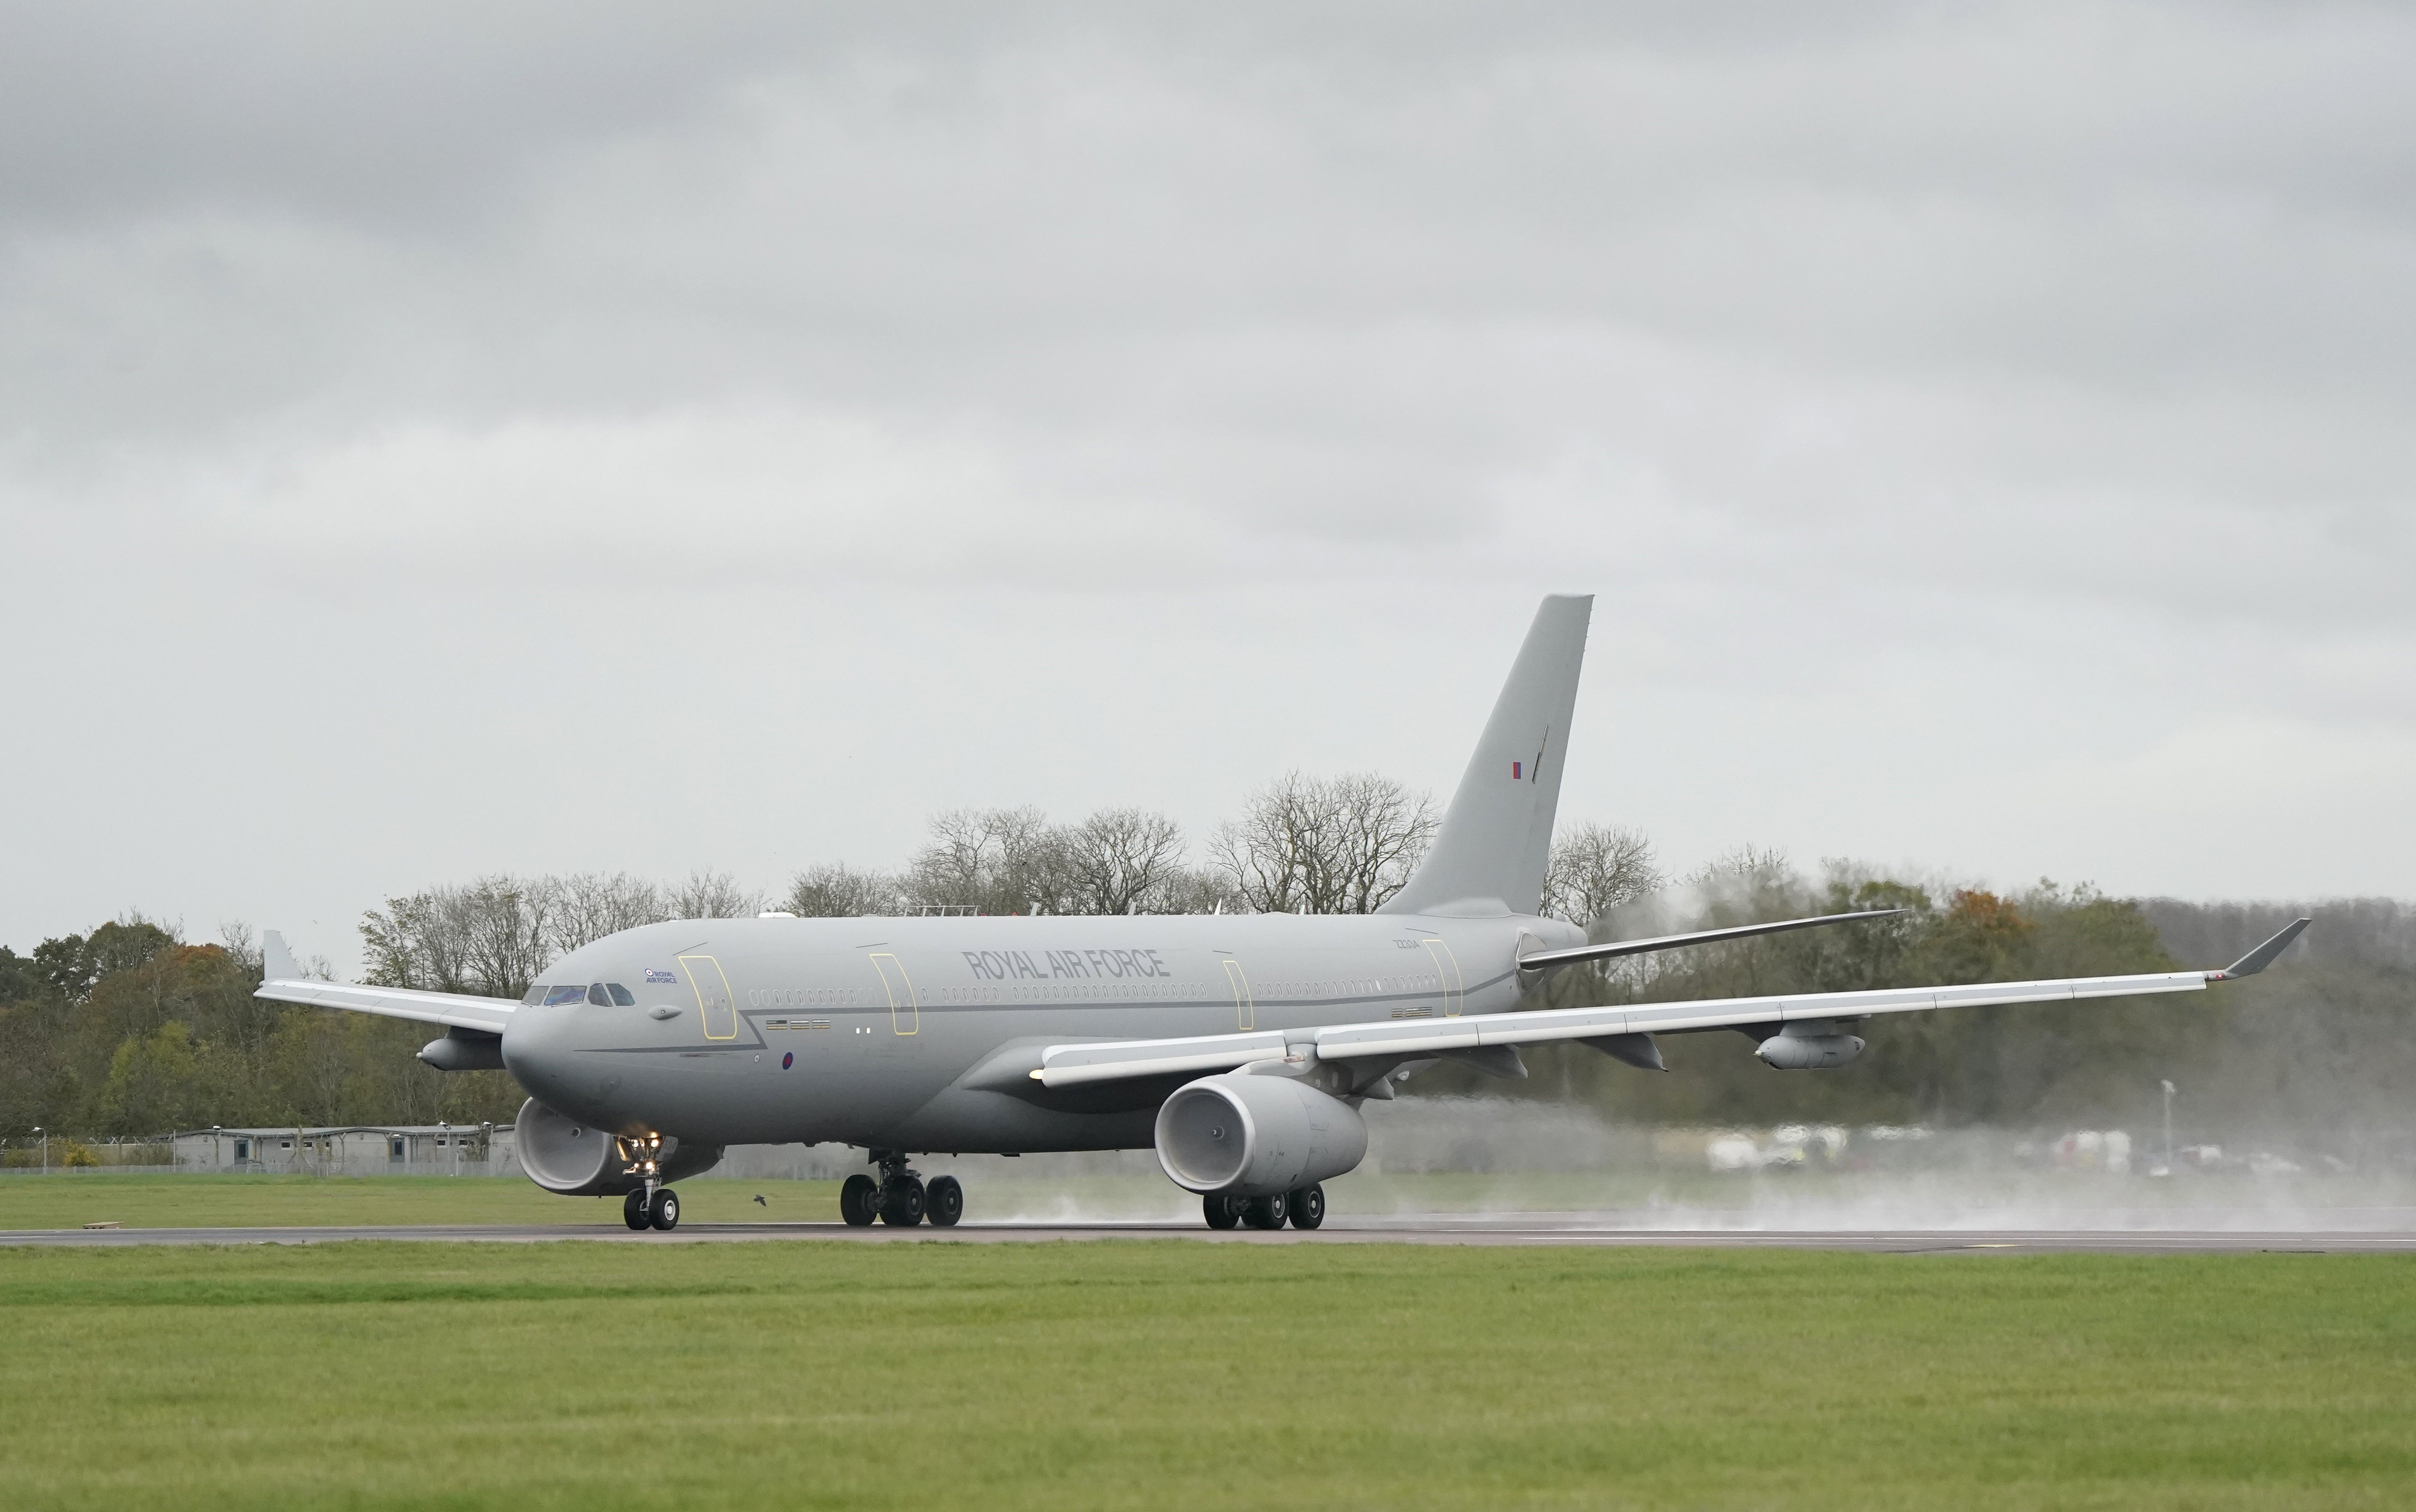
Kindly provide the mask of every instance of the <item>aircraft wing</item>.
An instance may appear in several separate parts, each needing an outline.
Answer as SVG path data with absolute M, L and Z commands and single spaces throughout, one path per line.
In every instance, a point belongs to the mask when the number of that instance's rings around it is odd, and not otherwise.
M 519 1003 L 512 1000 L 420 990 L 363 986 L 322 981 L 303 975 L 279 934 L 271 930 L 264 936 L 264 981 L 254 996 L 260 998 L 358 1011 L 501 1035 Z
M 2308 922 L 2300 920 L 2227 968 L 2014 982 L 1625 1005 L 1362 1023 L 1189 1039 L 1049 1046 L 1034 1077 L 1051 1088 L 1173 1072 L 1225 1070 L 1269 1059 L 1415 1058 L 1482 1048 L 1604 1037 L 1768 1025 L 1774 1034 L 1785 1023 L 1860 1019 L 1879 1014 L 2201 991 L 2212 982 L 2252 975 L 2270 964 Z

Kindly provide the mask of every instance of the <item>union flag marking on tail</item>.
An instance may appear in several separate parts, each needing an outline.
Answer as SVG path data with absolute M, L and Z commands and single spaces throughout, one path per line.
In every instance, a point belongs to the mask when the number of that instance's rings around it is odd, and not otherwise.
M 1512 774 L 1515 781 L 1522 778 L 1523 763 L 1515 759 L 1512 763 Z

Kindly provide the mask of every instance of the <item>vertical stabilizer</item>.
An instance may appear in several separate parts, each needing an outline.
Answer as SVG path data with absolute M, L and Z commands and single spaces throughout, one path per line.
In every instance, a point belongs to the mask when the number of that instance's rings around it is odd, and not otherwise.
M 1592 604 L 1592 595 L 1552 595 L 1543 601 L 1446 814 L 1432 847 L 1405 888 L 1378 911 L 1384 913 L 1488 910 L 1495 900 L 1513 913 L 1534 914 L 1540 903 Z

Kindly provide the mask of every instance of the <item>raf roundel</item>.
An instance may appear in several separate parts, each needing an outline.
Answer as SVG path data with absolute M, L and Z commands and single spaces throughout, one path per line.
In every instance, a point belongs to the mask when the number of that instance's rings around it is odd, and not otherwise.
M 784 1053 L 781 1061 L 781 1069 L 785 1070 L 793 1067 L 794 1058 L 793 1052 Z

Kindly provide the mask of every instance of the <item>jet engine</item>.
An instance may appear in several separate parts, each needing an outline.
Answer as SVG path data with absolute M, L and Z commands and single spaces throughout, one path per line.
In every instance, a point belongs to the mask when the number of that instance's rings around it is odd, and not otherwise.
M 642 1163 L 649 1159 L 657 1162 L 657 1180 L 666 1183 L 704 1172 L 717 1164 L 724 1152 L 720 1146 L 684 1144 L 666 1135 L 657 1146 L 581 1125 L 532 1098 L 525 1100 L 516 1121 L 515 1145 L 521 1165 L 534 1182 L 548 1190 L 564 1195 L 621 1194 L 643 1188 Z
M 1864 1039 L 1840 1033 L 1797 1034 L 1784 1032 L 1760 1041 L 1757 1056 L 1774 1069 L 1788 1070 L 1835 1069 L 1852 1061 L 1865 1046 Z
M 1282 1075 L 1233 1072 L 1197 1080 L 1180 1088 L 1162 1104 L 1155 1121 L 1155 1149 L 1164 1171 L 1180 1186 L 1203 1195 L 1262 1196 L 1288 1190 L 1347 1173 L 1362 1161 L 1368 1143 L 1365 1124 L 1354 1106 L 1302 1082 Z

